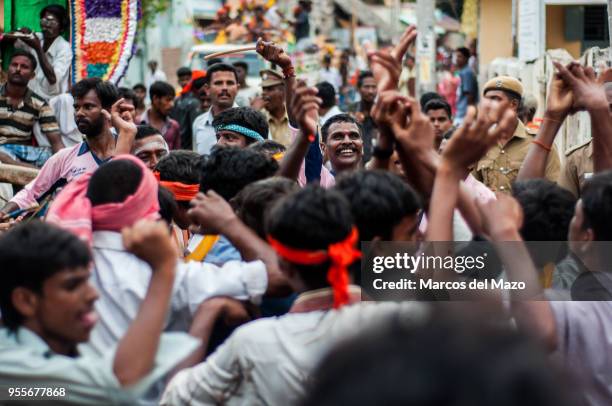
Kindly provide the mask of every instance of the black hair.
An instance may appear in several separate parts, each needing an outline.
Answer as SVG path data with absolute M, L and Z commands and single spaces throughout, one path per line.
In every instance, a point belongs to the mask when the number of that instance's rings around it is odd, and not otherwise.
M 232 66 L 236 67 L 240 67 L 243 68 L 248 74 L 248 65 L 246 62 L 242 61 L 237 61 L 232 64 Z
M 27 57 L 31 64 L 32 70 L 33 71 L 35 71 L 37 67 L 37 61 L 35 57 L 29 52 L 25 50 L 20 48 L 16 48 L 10 58 L 10 62 L 11 61 L 16 57 L 20 56 Z
M 349 203 L 344 196 L 337 191 L 331 189 L 327 190 L 319 186 L 313 185 L 307 185 L 306 187 L 280 200 L 270 211 L 266 219 L 266 232 L 277 241 L 292 248 L 306 250 L 327 250 L 330 244 L 345 240 L 349 235 L 353 226 L 353 221 Z M 300 277 L 309 289 L 315 289 L 329 286 L 327 279 L 327 274 L 329 267 L 329 262 L 319 265 L 308 266 L 306 265 L 292 264 L 300 273 Z
M 192 70 L 188 67 L 180 67 L 177 71 L 176 73 L 177 77 L 183 76 L 187 76 L 187 75 L 191 76 L 192 74 Z
M 419 101 L 420 106 L 421 110 L 424 110 L 427 103 L 432 100 L 437 99 L 445 100 L 444 99 L 440 94 L 439 94 L 435 92 L 427 92 L 423 94 L 422 94 Z
M 546 179 L 532 179 L 513 182 L 512 193 L 522 207 L 524 214 L 524 222 L 520 231 L 524 241 L 567 241 L 570 222 L 573 216 L 576 199 L 569 191 Z
M 64 31 L 68 28 L 70 21 L 66 10 L 63 6 L 56 4 L 52 4 L 45 7 L 41 10 L 39 14 L 39 18 L 42 18 L 47 12 L 53 15 L 57 18 L 60 25 L 60 32 Z
M 336 93 L 334 88 L 332 84 L 328 82 L 321 82 L 316 85 L 318 92 L 317 96 L 322 100 L 321 107 L 324 108 L 329 108 L 333 107 L 336 103 Z
M 91 260 L 90 250 L 86 244 L 73 234 L 48 223 L 34 221 L 29 223 L 22 223 L 0 237 L 0 302 L 0 309 L 3 324 L 9 329 L 14 331 L 20 326 L 24 318 L 12 304 L 12 292 L 18 287 L 23 287 L 41 294 L 44 282 L 58 272 L 88 266 Z
M 149 125 L 144 124 L 142 125 L 137 125 L 137 132 L 135 136 L 135 140 L 139 140 L 145 138 L 155 135 L 162 135 L 160 131 L 157 129 Z
M 210 84 L 210 82 L 212 79 L 214 73 L 217 72 L 232 72 L 237 83 L 238 79 L 238 78 L 236 70 L 233 66 L 225 63 L 219 62 L 221 63 L 216 63 L 211 66 L 207 69 L 207 73 L 205 77 L 206 79 L 206 83 Z
M 160 209 L 159 210 L 160 217 L 168 224 L 172 224 L 173 217 L 177 211 L 178 207 L 178 203 L 175 199 L 173 193 L 169 190 L 162 186 L 159 186 L 158 191 L 158 201 Z
M 446 113 L 449 119 L 449 121 L 452 117 L 452 112 L 451 107 L 448 102 L 447 102 L 443 99 L 433 99 L 428 102 L 427 102 L 423 111 L 426 115 L 428 111 L 433 110 L 438 110 L 443 109 Z
M 298 184 L 294 181 L 287 178 L 279 177 L 273 177 L 255 182 L 247 186 L 232 199 L 232 204 L 238 215 L 245 224 L 256 232 L 262 239 L 266 239 L 265 230 L 265 224 L 264 219 L 271 207 L 281 198 L 299 190 Z
M 192 83 L 192 91 L 194 90 L 198 90 L 207 83 L 207 81 L 206 77 L 200 77 L 195 79 L 194 79 Z
M 391 240 L 393 228 L 407 216 L 416 215 L 421 206 L 420 199 L 414 190 L 397 176 L 387 171 L 374 170 L 368 171 L 361 170 L 341 177 L 337 182 L 335 188 L 344 195 L 351 205 L 351 210 L 356 226 L 359 231 L 361 241 L 370 241 L 377 237 L 383 240 Z
M 593 229 L 596 241 L 612 241 L 612 171 L 608 171 L 597 173 L 586 182 L 581 193 L 582 206 L 584 214 L 584 222 L 583 227 Z
M 389 406 L 414 405 L 461 405 L 482 406 L 486 405 L 509 406 L 527 405 L 554 406 L 574 406 L 580 404 L 563 374 L 535 342 L 522 334 L 464 317 L 431 317 L 424 321 L 414 320 L 398 312 L 362 329 L 361 333 L 338 343 L 331 349 L 312 373 L 309 387 L 304 391 L 306 395 L 300 406 L 321 406 L 344 405 L 361 406 L 377 404 Z
M 141 90 L 146 92 L 147 90 L 144 84 L 140 83 L 138 83 L 131 88 L 136 91 L 137 90 Z
M 360 125 L 352 115 L 345 113 L 335 115 L 328 119 L 325 123 L 321 128 L 321 136 L 322 142 L 326 142 L 329 134 L 329 130 L 331 126 L 335 123 L 345 122 L 350 123 L 357 125 L 360 135 L 362 134 L 362 130 Z
M 115 102 L 119 99 L 119 93 L 117 87 L 112 83 L 96 77 L 92 78 L 86 78 L 81 80 L 74 85 L 70 91 L 75 100 L 83 97 L 92 90 L 94 91 L 100 100 L 101 104 L 104 109 L 110 109 Z
M 258 152 L 271 156 L 278 153 L 283 153 L 288 149 L 284 145 L 274 140 L 267 139 L 263 141 L 259 141 L 249 145 L 249 148 Z
M 471 54 L 470 50 L 468 48 L 464 47 L 460 47 L 456 49 L 455 52 L 461 53 L 467 61 L 470 58 Z
M 212 58 L 207 61 L 207 66 L 210 70 L 210 67 L 216 64 L 224 63 L 222 62 L 224 61 L 220 58 Z
M 360 88 L 363 84 L 364 80 L 367 78 L 374 78 L 374 75 L 372 71 L 367 70 L 362 72 L 358 75 L 357 88 Z
M 512 193 L 521 206 L 524 214 L 524 221 L 519 233 L 525 241 L 547 241 L 552 243 L 541 246 L 533 246 L 530 250 L 537 265 L 543 265 L 548 262 L 557 262 L 567 255 L 567 241 L 570 223 L 573 216 L 576 199 L 569 191 L 546 179 L 531 179 L 523 181 L 515 181 L 512 186 Z M 555 242 L 564 242 L 556 245 Z
M 100 166 L 93 174 L 90 178 L 86 196 L 91 202 L 92 206 L 95 206 L 108 203 L 120 203 L 125 201 L 127 197 L 135 193 L 139 186 L 143 176 L 142 169 L 133 162 L 123 159 L 117 159 L 106 163 Z
M 202 159 L 198 153 L 192 151 L 182 150 L 174 150 L 162 158 L 154 169 L 159 172 L 160 180 L 163 181 L 180 182 L 186 184 L 199 184 L 200 182 Z
M 156 81 L 150 86 L 149 90 L 149 94 L 151 98 L 156 97 L 174 97 L 176 93 L 174 88 L 169 83 L 162 81 Z
M 249 148 L 225 147 L 214 147 L 212 153 L 203 161 L 200 185 L 200 191 L 205 192 L 212 189 L 228 201 L 247 185 L 256 181 L 273 176 L 278 171 L 279 165 L 275 160 L 253 150 Z
M 138 103 L 137 98 L 135 93 L 133 90 L 126 87 L 120 87 L 119 86 L 118 91 L 119 98 L 124 98 L 124 99 L 132 101 L 135 107 Z
M 234 108 L 231 108 L 220 113 L 214 117 L 212 124 L 213 127 L 235 124 L 255 131 L 265 139 L 268 138 L 269 127 L 265 116 L 261 113 L 249 107 L 238 107 Z M 254 138 L 245 136 L 248 145 L 256 141 Z

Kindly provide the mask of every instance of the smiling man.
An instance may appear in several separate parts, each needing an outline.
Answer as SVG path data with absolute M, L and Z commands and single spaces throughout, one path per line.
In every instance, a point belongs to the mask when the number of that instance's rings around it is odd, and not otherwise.
M 209 110 L 196 118 L 193 124 L 193 149 L 200 154 L 209 154 L 212 148 L 217 142 L 216 133 L 213 124 L 214 118 L 220 113 L 233 107 L 238 107 L 235 100 L 239 87 L 236 71 L 233 66 L 222 63 L 216 63 L 208 69 L 204 89 L 210 98 L 211 106 Z
M 339 114 L 332 117 L 325 123 L 321 129 L 322 142 L 321 143 L 321 148 L 324 154 L 329 160 L 332 166 L 334 176 L 338 176 L 340 173 L 353 171 L 358 169 L 362 166 L 363 150 L 363 141 L 360 127 L 357 121 L 351 116 L 347 114 Z

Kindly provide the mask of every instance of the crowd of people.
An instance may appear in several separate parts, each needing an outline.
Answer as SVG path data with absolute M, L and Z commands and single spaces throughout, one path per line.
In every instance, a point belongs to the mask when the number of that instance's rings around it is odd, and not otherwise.
M 536 134 L 522 120 L 524 85 L 513 77 L 495 77 L 478 89 L 466 48 L 456 51 L 460 82 L 455 110 L 441 94 L 429 93 L 417 100 L 401 89 L 400 77 L 417 30 L 410 26 L 391 50 L 368 53 L 368 69 L 359 72 L 356 88 L 361 98 L 344 112 L 338 107 L 337 84 L 325 80 L 312 87 L 296 76 L 290 57 L 277 45 L 259 38 L 256 53 L 278 68 L 262 71 L 262 110 L 235 104 L 241 81 L 237 66 L 212 62 L 203 76 L 179 69 L 180 94 L 158 75 L 149 87 L 121 88 L 95 77 L 66 86 L 64 66 L 49 49 L 64 50 L 59 34 L 66 24 L 60 9 L 52 5 L 41 12 L 42 44 L 27 32 L 15 36 L 30 48 L 14 51 L 0 95 L 0 161 L 40 167 L 38 175 L 0 208 L 0 386 L 65 388 L 66 396 L 55 399 L 74 404 L 194 404 L 331 405 L 341 404 L 602 405 L 612 401 L 612 366 L 605 355 L 612 327 L 608 272 L 612 221 L 612 119 L 605 85 L 592 69 L 576 63 L 555 66 L 542 124 Z M 502 265 L 491 277 L 524 282 L 527 288 L 460 302 L 408 300 L 399 303 L 370 301 L 360 286 L 366 257 L 367 241 L 428 243 L 455 241 L 488 243 Z M 567 116 L 585 110 L 591 117 L 592 142 L 570 151 L 562 166 L 553 141 Z M 524 245 L 534 241 L 552 241 L 563 247 L 552 262 Z M 62 123 L 52 105 L 53 97 L 72 110 Z M 454 280 L 484 280 L 484 274 L 451 275 Z M 75 130 L 80 136 L 75 140 L 64 128 Z M 32 145 L 45 138 L 50 146 Z M 419 270 L 414 278 L 432 277 Z

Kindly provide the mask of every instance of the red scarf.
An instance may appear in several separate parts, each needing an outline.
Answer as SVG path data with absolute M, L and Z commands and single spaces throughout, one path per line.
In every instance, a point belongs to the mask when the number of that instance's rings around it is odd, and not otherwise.
M 166 188 L 172 192 L 174 196 L 176 201 L 190 201 L 196 196 L 199 191 L 199 184 L 186 184 L 179 182 L 164 181 L 160 180 L 160 173 L 156 171 L 154 175 L 160 185 Z
M 349 281 L 348 266 L 361 257 L 361 252 L 354 247 L 358 241 L 358 234 L 357 230 L 354 226 L 346 239 L 329 245 L 327 250 L 310 251 L 292 248 L 284 245 L 270 236 L 268 236 L 269 243 L 279 256 L 290 262 L 301 265 L 316 265 L 321 264 L 329 260 L 331 262 L 327 277 L 332 288 L 334 301 L 333 306 L 336 309 L 350 302 L 348 290 Z
M 47 221 L 69 230 L 85 241 L 91 242 L 93 231 L 119 231 L 123 228 L 131 226 L 140 219 L 150 219 L 155 220 L 159 218 L 158 187 L 154 176 L 141 160 L 131 155 L 119 155 L 113 160 L 128 160 L 136 164 L 142 170 L 142 176 L 140 184 L 134 194 L 127 197 L 125 201 L 118 203 L 109 203 L 93 206 L 86 195 L 92 172 L 84 174 L 66 186 L 59 194 L 50 207 L 47 217 Z

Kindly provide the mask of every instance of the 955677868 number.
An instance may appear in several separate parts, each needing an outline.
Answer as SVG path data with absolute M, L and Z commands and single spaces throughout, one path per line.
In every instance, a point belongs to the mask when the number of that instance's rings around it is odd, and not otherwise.
M 67 396 L 67 391 L 65 387 L 35 386 L 17 386 L 19 385 L 12 386 L 2 385 L 0 388 L 0 401 L 3 400 L 54 400 L 65 399 Z

